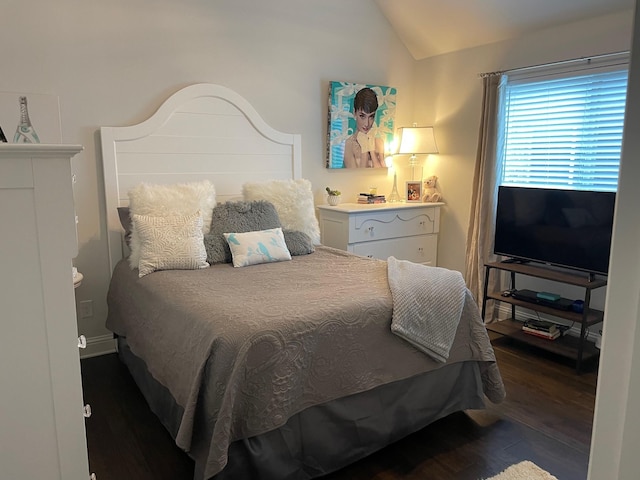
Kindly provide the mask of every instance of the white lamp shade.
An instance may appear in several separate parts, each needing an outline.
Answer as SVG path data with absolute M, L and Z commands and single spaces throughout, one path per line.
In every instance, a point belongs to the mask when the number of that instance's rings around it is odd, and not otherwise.
M 400 127 L 398 130 L 398 138 L 396 154 L 408 154 L 412 155 L 419 154 L 423 154 L 438 153 L 438 151 L 434 136 L 434 131 L 433 127 Z

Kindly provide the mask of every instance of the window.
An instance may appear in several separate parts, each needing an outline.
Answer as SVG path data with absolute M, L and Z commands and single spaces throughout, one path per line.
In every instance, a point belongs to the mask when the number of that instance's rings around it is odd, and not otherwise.
M 585 60 L 582 67 L 571 66 L 572 71 L 545 71 L 535 69 L 535 73 L 508 75 L 503 90 L 502 105 L 504 113 L 501 126 L 500 171 L 498 183 L 505 185 L 583 190 L 616 191 L 621 150 L 628 74 L 628 57 L 617 58 L 607 64 L 593 65 Z

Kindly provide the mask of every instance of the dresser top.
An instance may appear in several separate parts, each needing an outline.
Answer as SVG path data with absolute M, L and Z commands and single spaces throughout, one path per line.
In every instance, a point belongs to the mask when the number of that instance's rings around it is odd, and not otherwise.
M 9 158 L 28 157 L 35 156 L 40 157 L 64 155 L 72 156 L 82 151 L 84 147 L 80 145 L 68 144 L 47 144 L 25 143 L 0 143 L 0 158 Z
M 374 204 L 342 203 L 336 206 L 326 205 L 328 204 L 317 205 L 317 208 L 324 210 L 330 210 L 348 213 L 360 212 L 374 210 L 394 210 L 403 209 L 422 208 L 446 205 L 442 202 L 420 203 L 421 202 L 412 203 L 389 203 Z

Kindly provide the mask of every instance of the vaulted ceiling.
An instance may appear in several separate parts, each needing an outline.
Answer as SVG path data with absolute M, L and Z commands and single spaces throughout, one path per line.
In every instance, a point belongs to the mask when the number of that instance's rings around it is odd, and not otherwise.
M 374 0 L 415 59 L 420 59 L 504 40 L 549 27 L 607 14 L 628 11 L 632 16 L 635 0 Z

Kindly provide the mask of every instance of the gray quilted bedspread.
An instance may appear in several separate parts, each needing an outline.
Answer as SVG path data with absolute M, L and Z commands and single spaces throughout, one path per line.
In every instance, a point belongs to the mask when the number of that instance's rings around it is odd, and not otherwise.
M 390 331 L 393 304 L 385 261 L 364 258 L 326 247 L 318 247 L 315 253 L 283 262 L 234 268 L 229 264 L 216 265 L 208 269 L 189 271 L 160 271 L 140 278 L 123 261 L 115 268 L 109 292 L 107 328 L 127 339 L 133 353 L 143 359 L 154 378 L 168 389 L 184 411 L 176 437 L 176 444 L 206 463 L 205 474 L 208 479 L 226 465 L 228 445 L 235 440 L 261 434 L 283 425 L 290 416 L 308 407 L 438 368 L 442 365 Z M 495 404 L 504 398 L 504 390 L 491 345 L 474 301 L 468 295 L 446 363 L 478 360 L 486 395 Z M 192 438 L 202 436 L 201 427 L 211 438 L 203 443 Z

